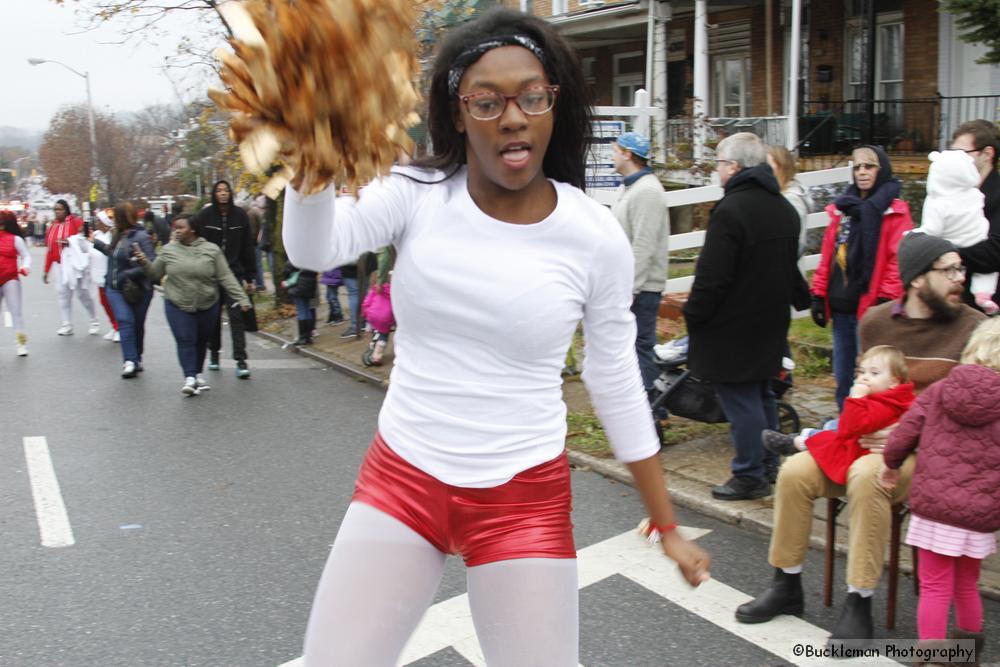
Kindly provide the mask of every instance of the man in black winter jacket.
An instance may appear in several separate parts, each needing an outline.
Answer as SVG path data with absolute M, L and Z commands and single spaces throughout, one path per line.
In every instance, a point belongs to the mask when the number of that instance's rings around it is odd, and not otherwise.
M 235 277 L 243 283 L 248 294 L 252 294 L 256 271 L 255 243 L 252 237 L 249 219 L 245 211 L 232 202 L 232 189 L 228 182 L 220 180 L 213 186 L 211 203 L 196 214 L 191 223 L 196 225 L 202 238 L 220 247 Z M 223 308 L 228 312 L 237 377 L 243 379 L 251 377 L 247 363 L 246 340 L 242 312 L 238 304 L 226 295 L 221 295 L 223 307 L 209 344 L 210 354 L 209 370 L 219 370 L 219 355 L 221 347 L 221 317 Z
M 695 377 L 712 382 L 730 427 L 735 453 L 731 463 L 732 478 L 711 491 L 718 500 L 741 500 L 761 497 L 770 494 L 770 477 L 777 473 L 778 457 L 763 450 L 761 430 L 776 429 L 777 415 L 770 380 L 779 374 L 793 301 L 800 301 L 809 294 L 797 265 L 799 215 L 781 193 L 777 180 L 766 162 L 766 148 L 756 135 L 739 132 L 721 141 L 717 149 L 718 172 L 725 194 L 712 211 L 702 251 L 696 263 L 694 282 L 684 310 L 689 336 L 688 366 Z

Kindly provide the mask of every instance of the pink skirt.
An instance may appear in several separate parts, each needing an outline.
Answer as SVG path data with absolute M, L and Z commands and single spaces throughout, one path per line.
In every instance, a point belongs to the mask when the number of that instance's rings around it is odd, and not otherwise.
M 911 512 L 905 543 L 943 555 L 955 557 L 966 556 L 979 559 L 983 559 L 996 551 L 996 536 L 992 533 L 984 533 L 967 530 L 921 517 Z

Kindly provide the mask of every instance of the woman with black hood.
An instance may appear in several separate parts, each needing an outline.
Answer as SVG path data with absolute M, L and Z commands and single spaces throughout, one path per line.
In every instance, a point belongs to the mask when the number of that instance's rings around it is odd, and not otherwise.
M 825 209 L 831 219 L 823 239 L 820 263 L 812 279 L 812 319 L 821 327 L 833 321 L 833 361 L 838 409 L 842 408 L 854 379 L 855 361 L 859 351 L 858 323 L 868 308 L 879 303 L 900 298 L 905 291 L 898 270 L 897 248 L 903 235 L 913 227 L 908 204 L 898 198 L 902 184 L 893 175 L 888 156 L 880 147 L 868 145 L 856 148 L 852 155 L 853 183 Z
M 252 237 L 249 219 L 245 211 L 234 204 L 232 189 L 228 181 L 220 180 L 213 186 L 211 204 L 200 211 L 192 218 L 192 224 L 200 230 L 202 238 L 219 246 L 233 274 L 243 285 L 247 294 L 252 294 L 256 273 L 255 242 Z M 243 379 L 251 377 L 247 359 L 245 331 L 239 304 L 224 293 L 221 303 L 219 318 L 209 344 L 210 358 L 208 366 L 209 370 L 220 370 L 219 354 L 221 347 L 221 311 L 228 311 L 233 350 L 233 357 L 236 362 L 236 377 Z

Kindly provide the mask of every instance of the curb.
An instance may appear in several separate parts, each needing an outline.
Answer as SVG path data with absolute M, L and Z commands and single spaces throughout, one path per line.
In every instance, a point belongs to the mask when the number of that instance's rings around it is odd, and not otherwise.
M 729 501 L 721 503 L 712 499 L 709 490 L 703 482 L 696 481 L 674 472 L 666 476 L 667 484 L 672 501 L 676 505 L 693 510 L 723 522 L 747 528 L 763 535 L 770 535 L 773 527 L 772 510 L 756 501 Z M 253 334 L 282 345 L 286 349 L 336 369 L 348 375 L 386 389 L 388 382 L 355 367 L 309 349 L 293 345 L 291 341 L 275 334 L 259 330 Z M 567 449 L 569 462 L 576 467 L 589 469 L 603 476 L 634 488 L 633 478 L 625 466 L 615 460 L 603 459 L 588 454 Z M 980 582 L 980 593 L 993 600 L 1000 601 L 1000 589 Z M 810 547 L 819 551 L 825 551 L 825 540 L 813 534 L 810 538 Z M 902 573 L 913 576 L 912 564 L 901 560 L 899 568 Z M 846 556 L 848 547 L 838 542 L 835 546 L 835 552 Z M 814 522 L 826 522 L 814 516 Z

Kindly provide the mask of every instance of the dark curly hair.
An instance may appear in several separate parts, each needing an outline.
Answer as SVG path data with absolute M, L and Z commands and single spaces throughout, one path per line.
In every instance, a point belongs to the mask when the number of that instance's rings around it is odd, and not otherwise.
M 544 68 L 551 83 L 561 86 L 554 109 L 553 133 L 543 161 L 544 176 L 584 189 L 587 144 L 591 129 L 591 102 L 577 54 L 548 22 L 531 15 L 503 8 L 495 8 L 449 32 L 443 40 L 434 63 L 428 103 L 427 121 L 435 155 L 415 161 L 413 165 L 451 171 L 466 162 L 465 137 L 454 127 L 454 113 L 458 100 L 448 92 L 448 74 L 453 62 L 469 46 L 489 37 L 520 34 L 530 37 L 541 47 L 546 57 Z
M 19 236 L 23 236 L 22 231 L 18 223 L 16 214 L 10 211 L 5 210 L 0 212 L 0 228 L 11 234 Z

